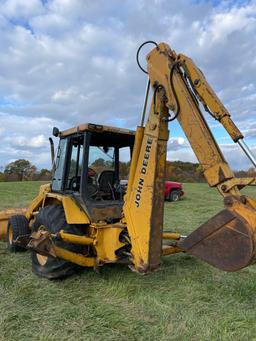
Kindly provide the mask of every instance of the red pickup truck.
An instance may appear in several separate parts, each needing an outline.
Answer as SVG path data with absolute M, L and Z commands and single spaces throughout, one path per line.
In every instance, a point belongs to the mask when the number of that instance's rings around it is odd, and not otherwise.
M 165 184 L 165 199 L 169 201 L 174 201 L 174 202 L 179 200 L 184 194 L 183 188 L 181 183 L 169 181 L 166 181 Z
M 178 201 L 184 194 L 183 188 L 181 183 L 169 181 L 165 181 L 165 191 L 164 196 L 165 194 L 165 200 L 172 201 Z M 128 183 L 128 180 L 120 180 L 121 187 L 122 187 L 124 191 L 126 191 Z

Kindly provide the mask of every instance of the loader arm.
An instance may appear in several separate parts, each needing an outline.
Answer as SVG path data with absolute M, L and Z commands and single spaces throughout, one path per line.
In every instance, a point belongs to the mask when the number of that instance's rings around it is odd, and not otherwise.
M 149 80 L 154 93 L 146 127 L 138 127 L 132 161 L 128 189 L 125 201 L 124 212 L 128 230 L 131 239 L 133 263 L 136 270 L 142 272 L 153 270 L 160 262 L 162 251 L 163 205 L 164 204 L 163 185 L 165 170 L 167 139 L 168 140 L 167 126 L 168 122 L 174 119 L 178 120 L 197 158 L 203 169 L 205 178 L 211 187 L 216 187 L 224 198 L 225 209 L 200 227 L 179 243 L 179 248 L 221 269 L 228 271 L 236 271 L 254 262 L 255 257 L 256 223 L 256 203 L 253 199 L 242 196 L 239 189 L 247 185 L 256 185 L 255 179 L 237 180 L 224 157 L 200 109 L 200 101 L 207 112 L 221 123 L 234 141 L 239 143 L 245 151 L 247 147 L 243 142 L 243 136 L 232 120 L 229 113 L 208 83 L 202 73 L 195 65 L 191 59 L 181 54 L 177 55 L 167 44 L 161 43 L 147 55 L 147 67 Z M 256 163 L 251 153 L 247 150 L 247 154 L 253 163 Z M 173 112 L 173 117 L 168 115 L 169 110 Z

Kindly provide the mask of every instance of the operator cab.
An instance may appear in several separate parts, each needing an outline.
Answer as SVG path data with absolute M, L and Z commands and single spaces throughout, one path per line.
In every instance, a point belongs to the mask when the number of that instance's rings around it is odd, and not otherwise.
M 52 184 L 52 191 L 70 194 L 88 213 L 92 221 L 108 220 L 108 216 L 111 221 L 121 218 L 123 199 L 125 192 L 125 186 L 123 186 L 121 180 L 128 180 L 129 169 L 135 136 L 135 132 L 125 129 L 114 128 L 100 125 L 86 124 L 81 126 L 60 132 L 54 127 L 54 134 L 60 138 Z

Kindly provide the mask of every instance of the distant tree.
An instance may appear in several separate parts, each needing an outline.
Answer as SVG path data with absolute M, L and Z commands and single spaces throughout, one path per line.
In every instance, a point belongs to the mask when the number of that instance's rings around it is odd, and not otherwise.
M 41 169 L 41 170 L 39 174 L 39 180 L 47 181 L 51 179 L 52 178 L 52 174 L 51 171 L 45 168 Z
M 248 169 L 248 176 L 251 177 L 255 177 L 256 175 L 255 169 L 256 168 L 252 167 Z
M 32 179 L 33 175 L 36 171 L 37 170 L 36 167 L 27 160 L 22 159 L 18 159 L 20 160 L 17 160 L 8 164 L 5 168 L 4 173 L 7 175 L 17 176 L 18 181 L 20 181 Z
M 172 161 L 174 162 L 167 161 L 166 166 L 166 180 L 172 181 L 185 182 L 205 182 L 205 179 L 203 173 L 203 168 L 197 163 L 186 162 L 178 161 Z
M 195 170 L 195 174 L 196 178 L 200 181 L 201 179 L 201 181 L 205 181 L 203 168 L 202 165 L 198 165 Z
M 2 172 L 0 172 L 0 182 L 4 182 L 5 180 L 5 174 Z
M 103 158 L 99 158 L 95 160 L 91 165 L 92 169 L 94 167 L 98 168 L 96 167 L 105 167 L 105 160 Z
M 105 160 L 102 158 L 98 158 L 100 159 L 96 159 L 89 167 L 93 169 L 96 173 L 100 174 L 102 171 L 106 169 L 106 167 Z
M 256 177 L 256 172 L 254 168 L 253 167 L 249 168 L 247 171 L 241 170 L 235 171 L 234 173 L 237 178 L 252 177 Z
M 130 161 L 128 162 L 120 162 L 119 164 L 119 168 L 120 178 L 123 179 L 128 179 L 130 167 Z
M 70 179 L 76 175 L 76 171 L 77 163 L 75 159 L 71 159 L 69 171 L 69 179 Z
M 113 169 L 115 167 L 115 163 L 114 160 L 109 160 L 105 161 L 105 167 L 109 169 Z

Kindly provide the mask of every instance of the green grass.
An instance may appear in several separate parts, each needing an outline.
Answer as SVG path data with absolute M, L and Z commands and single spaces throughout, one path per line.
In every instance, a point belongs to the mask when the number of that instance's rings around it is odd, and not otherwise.
M 131 272 L 125 265 L 106 265 L 100 275 L 87 269 L 76 275 L 61 281 L 50 281 L 38 278 L 32 273 L 29 253 L 17 254 L 7 254 L 5 243 L 0 243 L 0 340 L 206 340 L 256 340 L 256 266 L 252 266 L 236 273 L 225 273 L 211 267 L 187 255 L 179 254 L 167 257 L 158 271 L 145 277 Z M 223 208 L 221 197 L 214 190 L 210 190 L 205 184 L 185 184 L 186 197 L 178 203 L 165 203 L 165 227 L 186 233 L 192 230 Z M 0 209 L 25 206 L 37 192 L 39 183 L 0 183 Z M 255 197 L 256 190 L 250 189 L 245 192 Z
M 39 182 L 25 181 L 23 182 L 0 182 L 0 210 L 12 208 L 19 208 L 26 207 L 34 197 L 38 194 L 39 186 L 46 182 Z

